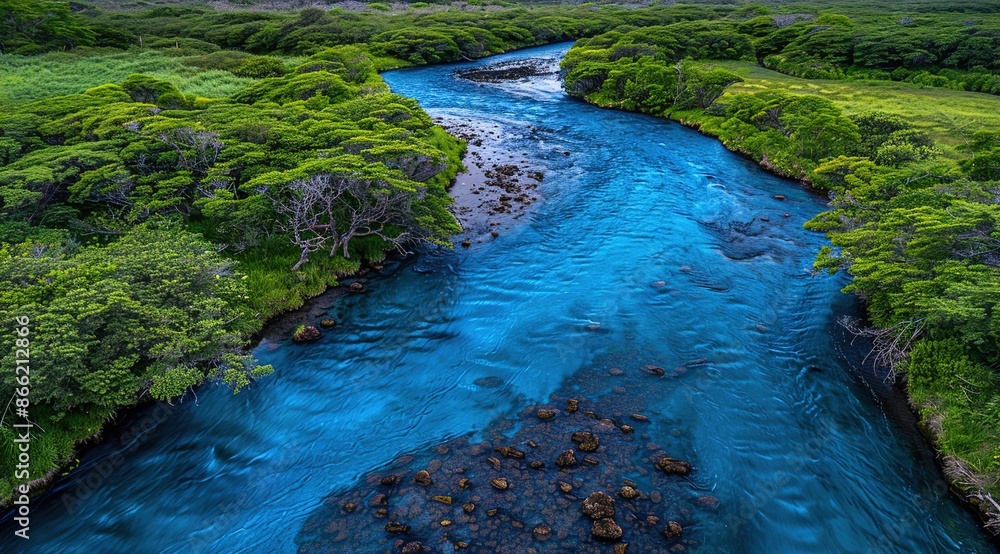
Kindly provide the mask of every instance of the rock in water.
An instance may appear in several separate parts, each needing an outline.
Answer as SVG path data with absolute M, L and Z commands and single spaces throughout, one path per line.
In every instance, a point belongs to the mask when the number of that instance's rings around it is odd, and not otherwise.
M 656 468 L 668 475 L 678 475 L 685 476 L 689 474 L 691 470 L 691 466 L 689 462 L 680 461 L 670 457 L 664 457 L 656 461 Z
M 563 452 L 559 455 L 555 463 L 558 467 L 563 468 L 576 466 L 578 462 L 575 456 L 575 451 L 572 449 Z
M 496 489 L 501 491 L 506 490 L 510 487 L 510 482 L 505 478 L 495 478 L 490 481 L 491 486 Z
M 674 521 L 669 521 L 666 526 L 661 533 L 663 537 L 669 540 L 677 539 L 681 536 L 683 532 L 683 528 L 678 522 Z
M 328 328 L 333 327 L 336 325 L 336 321 L 332 319 L 324 319 L 320 321 L 320 323 L 321 327 Z
M 578 400 L 574 399 L 568 399 L 567 404 L 565 410 L 568 413 L 574 413 L 578 410 L 579 404 Z
M 496 451 L 501 453 L 504 457 L 516 459 L 525 459 L 525 453 L 513 447 L 501 446 L 494 449 Z
M 381 478 L 380 483 L 385 486 L 390 487 L 395 486 L 397 482 L 397 477 L 394 475 L 389 475 Z
M 544 540 L 548 539 L 551 535 L 551 529 L 548 525 L 542 524 L 538 524 L 533 530 L 533 534 L 536 539 L 540 540 Z
M 422 552 L 424 546 L 419 542 L 416 541 L 405 544 L 401 550 L 402 554 L 416 554 Z
M 643 369 L 648 373 L 652 375 L 658 376 L 662 376 L 666 374 L 664 368 L 650 364 L 651 365 L 646 365 Z
M 415 482 L 422 485 L 430 485 L 432 481 L 430 475 L 426 470 L 421 470 L 416 473 L 414 479 Z
M 356 281 L 349 285 L 349 290 L 352 292 L 363 292 L 365 289 L 364 284 L 361 283 Z
M 556 413 L 554 410 L 546 409 L 539 409 L 537 412 L 537 418 L 544 420 L 551 419 L 555 417 Z
M 303 326 L 302 328 L 296 331 L 293 335 L 293 340 L 296 342 L 309 342 L 318 340 L 321 336 L 320 330 L 313 326 Z
M 606 518 L 611 518 L 615 515 L 614 500 L 608 495 L 600 490 L 591 494 L 583 501 L 582 508 L 583 513 L 588 517 L 595 520 Z
M 708 495 L 698 497 L 697 502 L 700 506 L 707 508 L 717 508 L 719 504 L 719 499 L 714 496 Z
M 630 486 L 623 486 L 619 491 L 619 496 L 625 499 L 629 500 L 634 499 L 638 496 L 638 492 Z
M 386 532 L 393 534 L 407 534 L 410 530 L 410 526 L 397 522 L 391 521 L 385 525 Z
M 580 431 L 573 433 L 571 440 L 579 445 L 580 450 L 587 452 L 591 452 L 596 451 L 599 445 L 599 439 L 595 434 L 584 431 Z
M 603 518 L 593 522 L 592 531 L 592 537 L 599 541 L 612 542 L 621 540 L 623 532 L 620 526 L 611 518 Z

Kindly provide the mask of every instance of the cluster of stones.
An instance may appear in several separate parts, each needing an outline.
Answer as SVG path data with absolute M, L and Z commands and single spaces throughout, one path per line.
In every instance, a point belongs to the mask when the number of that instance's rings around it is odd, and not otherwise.
M 662 494 L 658 489 L 644 494 L 635 482 L 614 477 L 616 471 L 629 471 L 616 464 L 615 451 L 632 443 L 633 428 L 580 409 L 580 402 L 569 398 L 563 410 L 545 407 L 533 411 L 534 424 L 527 420 L 520 436 L 506 443 L 467 445 L 460 440 L 437 447 L 439 453 L 451 452 L 458 463 L 447 467 L 437 458 L 425 468 L 414 472 L 402 469 L 367 480 L 380 491 L 373 495 L 362 489 L 333 501 L 341 514 L 326 526 L 327 540 L 358 540 L 357 530 L 375 522 L 352 519 L 364 511 L 374 516 L 383 533 L 380 539 L 373 530 L 366 531 L 370 540 L 388 541 L 393 552 L 420 552 L 441 551 L 441 541 L 453 550 L 540 552 L 547 550 L 531 542 L 592 539 L 592 546 L 582 545 L 580 552 L 598 552 L 595 545 L 611 543 L 615 553 L 625 553 L 634 541 L 649 541 L 651 533 L 660 535 L 664 550 L 683 550 L 691 539 L 684 539 L 680 522 L 648 513 L 647 509 L 660 510 Z M 688 476 L 692 465 L 657 451 L 647 458 L 648 467 L 664 476 Z M 589 534 L 582 537 L 572 516 L 572 505 L 589 520 Z M 299 550 L 303 553 L 337 551 L 318 542 Z M 718 501 L 711 497 L 698 498 L 698 508 L 714 508 Z M 615 495 L 629 506 L 624 515 L 616 514 Z M 559 437 L 574 447 L 563 449 L 547 439 Z M 640 413 L 631 415 L 637 421 L 650 421 Z M 600 471 L 588 471 L 588 467 L 599 467 Z M 670 486 L 661 476 L 661 486 Z

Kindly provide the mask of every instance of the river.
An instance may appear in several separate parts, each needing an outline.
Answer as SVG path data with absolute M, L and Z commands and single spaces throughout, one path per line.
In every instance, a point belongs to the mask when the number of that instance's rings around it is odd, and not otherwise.
M 149 406 L 129 415 L 51 491 L 33 502 L 30 541 L 15 540 L 9 514 L 0 541 L 3 552 L 189 552 L 293 552 L 303 523 L 329 493 L 344 489 L 398 457 L 454 438 L 480 435 L 492 422 L 515 414 L 591 372 L 607 373 L 607 358 L 626 353 L 670 369 L 703 358 L 682 377 L 644 381 L 652 422 L 642 432 L 695 466 L 690 487 L 719 499 L 717 510 L 693 512 L 684 530 L 706 552 L 996 552 L 969 513 L 947 493 L 931 454 L 900 397 L 861 362 L 865 352 L 835 322 L 842 315 L 858 315 L 855 299 L 840 293 L 845 277 L 813 276 L 809 266 L 824 237 L 803 230 L 802 224 L 825 207 L 821 198 L 730 153 L 714 140 L 664 120 L 589 106 L 567 97 L 553 77 L 499 85 L 474 83 L 453 78 L 454 65 L 387 72 L 385 79 L 396 93 L 416 98 L 431 114 L 501 125 L 503 143 L 546 169 L 542 200 L 523 222 L 490 241 L 464 249 L 427 251 L 368 283 L 367 294 L 347 296 L 331 309 L 340 326 L 316 344 L 263 343 L 255 354 L 277 372 L 235 396 L 222 386 L 205 386 L 183 404 Z M 527 57 L 561 57 L 569 47 L 562 44 L 513 53 L 462 67 Z M 379 551 L 371 545 L 347 542 L 341 552 Z

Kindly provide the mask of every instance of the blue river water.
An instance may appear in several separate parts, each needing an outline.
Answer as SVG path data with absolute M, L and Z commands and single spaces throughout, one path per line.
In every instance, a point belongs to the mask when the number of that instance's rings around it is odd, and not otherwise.
M 453 78 L 454 65 L 389 72 L 384 77 L 395 92 L 416 98 L 432 114 L 500 125 L 504 145 L 546 168 L 541 203 L 519 224 L 498 238 L 466 249 L 428 251 L 368 285 L 369 293 L 342 298 L 330 312 L 342 325 L 314 345 L 264 342 L 255 354 L 278 371 L 235 396 L 222 386 L 205 386 L 183 404 L 149 406 L 123 419 L 54 490 L 33 502 L 30 541 L 15 540 L 9 514 L 2 525 L 1 552 L 167 553 L 295 552 L 298 529 L 323 498 L 406 453 L 482 430 L 551 394 L 576 372 L 599 370 L 601 356 L 618 351 L 642 352 L 667 369 L 701 357 L 708 362 L 655 391 L 649 437 L 695 465 L 694 484 L 721 501 L 717 512 L 696 514 L 684 529 L 707 552 L 766 553 L 837 552 L 997 552 L 977 527 L 975 518 L 950 496 L 904 403 L 861 361 L 865 352 L 835 323 L 838 317 L 858 314 L 855 300 L 839 292 L 845 278 L 811 275 L 812 256 L 825 240 L 801 225 L 824 208 L 821 198 L 726 151 L 714 140 L 664 120 L 592 107 L 567 97 L 552 77 L 505 85 L 482 85 Z M 560 57 L 569 45 L 555 45 L 465 64 L 470 66 L 526 57 Z M 483 377 L 502 382 L 500 387 L 482 387 Z M 359 543 L 344 552 L 373 551 Z

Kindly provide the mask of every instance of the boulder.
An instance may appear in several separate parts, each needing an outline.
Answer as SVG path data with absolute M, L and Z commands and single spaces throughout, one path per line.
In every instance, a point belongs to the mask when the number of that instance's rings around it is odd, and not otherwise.
M 571 439 L 574 443 L 578 444 L 581 451 L 588 452 L 596 451 L 599 445 L 599 440 L 596 434 L 585 431 L 579 431 L 572 434 Z
M 635 499 L 638 495 L 638 491 L 630 486 L 623 486 L 619 491 L 619 496 L 625 499 L 630 500 Z
M 538 418 L 542 420 L 546 420 L 554 418 L 556 414 L 555 410 L 545 409 L 539 409 L 536 414 Z
M 588 517 L 594 520 L 598 520 L 604 518 L 612 518 L 615 514 L 614 500 L 607 494 L 601 491 L 597 491 L 590 494 L 582 503 L 582 511 Z
M 621 540 L 623 533 L 622 529 L 612 518 L 603 518 L 593 522 L 592 531 L 592 537 L 597 540 L 607 542 L 613 542 Z
M 309 342 L 318 340 L 321 336 L 320 330 L 313 326 L 304 326 L 297 330 L 296 330 L 292 337 L 295 342 Z
M 510 482 L 505 478 L 501 477 L 499 478 L 495 478 L 490 481 L 491 486 L 496 489 L 501 491 L 509 489 L 511 485 Z
M 429 473 L 425 470 L 421 470 L 416 473 L 414 477 L 414 481 L 419 484 L 424 485 L 430 485 L 432 481 Z
M 572 448 L 561 453 L 556 460 L 556 465 L 561 468 L 571 467 L 576 466 L 578 462 L 575 455 L 575 452 Z
M 656 461 L 656 468 L 668 475 L 678 475 L 685 476 L 689 474 L 691 470 L 691 466 L 689 462 L 680 461 L 670 457 L 663 457 Z
M 676 539 L 680 537 L 683 532 L 683 528 L 678 522 L 674 521 L 669 521 L 661 533 L 664 538 L 670 540 Z

